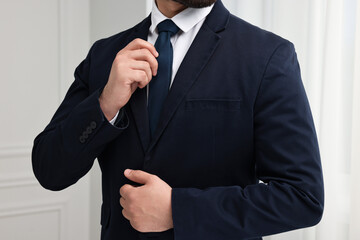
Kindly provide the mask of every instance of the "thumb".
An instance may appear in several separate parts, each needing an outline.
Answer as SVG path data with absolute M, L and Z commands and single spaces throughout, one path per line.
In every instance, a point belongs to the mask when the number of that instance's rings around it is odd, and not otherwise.
M 142 184 L 146 184 L 150 179 L 152 175 L 146 172 L 140 170 L 136 170 L 126 169 L 124 172 L 125 177 L 134 182 Z

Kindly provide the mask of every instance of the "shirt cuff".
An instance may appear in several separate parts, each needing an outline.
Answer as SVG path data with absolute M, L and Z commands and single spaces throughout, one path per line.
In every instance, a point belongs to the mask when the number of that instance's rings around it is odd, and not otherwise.
M 118 111 L 114 118 L 109 121 L 110 124 L 114 125 L 117 118 L 119 114 L 119 111 Z

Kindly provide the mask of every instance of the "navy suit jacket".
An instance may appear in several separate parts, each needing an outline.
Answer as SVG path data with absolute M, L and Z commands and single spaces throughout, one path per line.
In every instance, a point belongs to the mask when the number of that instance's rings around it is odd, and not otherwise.
M 95 43 L 86 58 L 75 70 L 75 79 L 62 103 L 49 124 L 35 139 L 32 154 L 33 170 L 41 185 L 50 190 L 61 190 L 75 183 L 90 170 L 97 157 L 101 168 L 103 199 L 101 218 L 103 240 L 125 239 L 208 240 L 259 239 L 263 236 L 314 225 L 321 220 L 324 199 L 322 171 L 317 140 L 310 109 L 301 79 L 299 67 L 294 47 L 291 43 L 269 32 L 260 29 L 230 14 L 218 0 L 192 44 L 177 73 L 164 105 L 158 127 L 152 140 L 150 136 L 147 106 L 146 89 L 137 89 L 126 106 L 121 111 L 120 121 L 114 126 L 107 121 L 102 112 L 98 100 L 102 90 L 106 84 L 115 54 L 136 38 L 146 39 L 151 21 L 150 16 L 131 29 Z M 172 205 L 174 229 L 159 233 L 140 233 L 133 229 L 128 221 L 122 215 L 119 191 L 120 187 L 129 182 L 122 173 L 126 168 L 140 169 L 158 176 L 172 187 Z

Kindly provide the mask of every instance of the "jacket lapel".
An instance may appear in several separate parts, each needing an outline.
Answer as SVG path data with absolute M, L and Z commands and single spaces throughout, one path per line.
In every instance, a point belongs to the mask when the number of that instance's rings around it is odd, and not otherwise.
M 133 94 L 130 100 L 130 105 L 135 121 L 139 136 L 141 140 L 144 152 L 148 149 L 149 141 L 150 143 L 150 136 L 149 121 L 147 107 L 147 93 L 146 88 L 141 89 L 139 87 Z M 148 35 L 149 28 L 151 24 L 151 19 L 149 15 L 147 18 L 136 27 L 133 34 L 130 38 L 130 42 L 136 38 L 140 38 L 146 40 Z
M 218 0 L 202 26 L 188 51 L 175 77 L 173 84 L 165 101 L 158 125 L 150 144 L 148 151 L 151 151 L 156 144 L 178 107 L 195 81 L 201 73 L 220 42 L 221 38 L 218 34 L 221 31 L 225 29 L 229 19 L 229 13 L 223 5 L 220 0 Z

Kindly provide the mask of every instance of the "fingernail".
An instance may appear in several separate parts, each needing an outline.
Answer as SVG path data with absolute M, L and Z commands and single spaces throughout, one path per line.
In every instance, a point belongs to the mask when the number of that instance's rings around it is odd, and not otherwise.
M 130 169 L 126 169 L 124 172 L 124 175 L 128 175 L 132 172 L 131 171 Z

